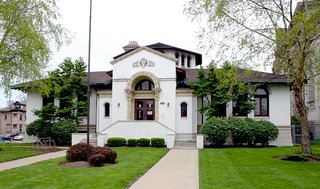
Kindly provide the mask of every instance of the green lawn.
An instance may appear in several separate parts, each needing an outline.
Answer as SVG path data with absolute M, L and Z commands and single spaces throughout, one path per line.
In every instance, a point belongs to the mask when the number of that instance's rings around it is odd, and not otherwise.
M 273 157 L 300 151 L 300 146 L 293 147 L 283 147 L 261 148 L 236 148 L 214 149 L 206 149 L 200 150 L 199 156 L 200 162 L 200 189 L 212 189 L 216 188 L 220 189 L 227 188 L 247 189 L 254 188 L 264 188 L 268 189 L 273 188 L 302 188 L 311 189 L 320 187 L 320 163 L 308 163 L 283 161 L 275 159 Z M 313 146 L 312 150 L 315 153 L 320 153 L 320 146 Z
M 2 143 L 1 142 L 0 147 L 3 150 L 0 150 L 0 162 L 3 162 L 13 160 L 36 155 L 41 154 L 40 152 L 30 151 L 31 148 L 36 147 L 32 145 L 24 143 Z
M 28 166 L 13 169 L 1 172 L 0 176 L 1 184 L 1 188 L 11 189 L 12 188 L 17 189 L 24 188 L 22 189 L 33 188 L 69 188 L 67 189 L 76 188 L 92 188 L 99 189 L 97 188 L 112 189 L 121 189 L 132 184 L 136 179 L 150 168 L 168 152 L 168 149 L 164 148 L 132 148 L 125 147 L 121 148 L 114 148 L 118 154 L 117 163 L 113 165 L 101 167 L 81 168 L 63 168 L 57 165 L 65 160 L 65 158 L 60 158 L 41 162 Z

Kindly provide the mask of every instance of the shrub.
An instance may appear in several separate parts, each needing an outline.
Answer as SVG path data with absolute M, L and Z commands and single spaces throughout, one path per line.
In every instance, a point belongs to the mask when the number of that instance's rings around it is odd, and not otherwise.
M 125 146 L 126 144 L 126 140 L 125 138 L 117 137 L 110 137 L 112 138 L 108 138 L 107 142 L 107 146 L 112 147 L 118 147 Z
M 117 157 L 117 153 L 115 151 L 108 147 L 94 147 L 91 152 L 92 155 L 96 154 L 100 154 L 104 156 L 103 162 L 106 163 L 115 163 Z
M 165 140 L 162 138 L 151 138 L 151 146 L 154 147 L 164 147 L 165 145 Z
M 78 161 L 87 161 L 87 153 L 89 149 L 90 155 L 93 148 L 93 146 L 92 145 L 88 145 L 85 143 L 79 143 L 72 146 L 67 150 L 67 154 L 66 155 L 67 161 L 71 162 Z
M 136 147 L 138 144 L 138 139 L 128 139 L 127 142 L 127 146 L 132 147 Z
M 72 121 L 62 120 L 53 124 L 51 128 L 51 136 L 56 143 L 57 144 L 59 145 L 64 144 L 71 144 L 71 135 L 72 133 L 76 133 L 78 131 L 76 123 Z
M 46 122 L 45 121 L 41 119 L 38 119 L 34 121 L 27 125 L 26 130 L 27 134 L 31 136 L 31 135 L 36 136 L 40 138 L 45 137 L 49 137 L 51 132 L 51 124 Z
M 277 127 L 272 123 L 268 121 L 258 121 L 257 124 L 254 129 L 255 135 L 255 143 L 261 143 L 262 146 L 268 146 L 269 142 L 275 140 L 278 136 L 279 132 Z
M 211 118 L 205 122 L 201 128 L 201 132 L 204 134 L 206 134 L 208 138 L 208 142 L 209 142 L 214 145 L 218 146 L 222 146 L 226 141 L 229 135 L 228 124 L 226 121 L 218 118 Z
M 149 147 L 150 145 L 150 139 L 148 138 L 140 138 L 138 141 L 138 146 L 145 147 Z
M 241 145 L 244 143 L 248 143 L 249 140 L 250 142 L 250 133 L 248 123 L 244 120 L 239 118 L 233 117 L 232 117 L 228 119 L 229 128 L 231 137 L 234 145 Z
M 94 165 L 95 166 L 102 166 L 104 162 L 105 158 L 105 156 L 101 154 L 94 154 L 90 156 L 89 159 L 90 164 Z

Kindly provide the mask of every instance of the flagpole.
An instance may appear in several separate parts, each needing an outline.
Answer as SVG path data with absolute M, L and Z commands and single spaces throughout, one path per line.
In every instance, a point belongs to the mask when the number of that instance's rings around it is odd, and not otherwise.
M 91 53 L 91 28 L 92 10 L 92 0 L 90 0 L 90 5 L 89 22 L 89 34 L 88 51 L 88 69 L 87 76 L 88 80 L 87 91 L 87 145 L 91 144 L 90 143 L 89 139 L 89 135 L 90 129 L 89 130 L 90 122 L 90 86 L 91 80 L 90 75 L 90 71 Z M 88 147 L 87 154 L 87 161 L 89 160 L 90 152 Z

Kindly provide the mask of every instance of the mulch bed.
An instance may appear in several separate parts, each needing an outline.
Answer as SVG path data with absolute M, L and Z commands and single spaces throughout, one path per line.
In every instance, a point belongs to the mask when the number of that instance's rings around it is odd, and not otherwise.
M 93 167 L 89 162 L 83 161 L 77 161 L 75 162 L 66 162 L 59 164 L 60 167 L 67 168 L 86 168 Z

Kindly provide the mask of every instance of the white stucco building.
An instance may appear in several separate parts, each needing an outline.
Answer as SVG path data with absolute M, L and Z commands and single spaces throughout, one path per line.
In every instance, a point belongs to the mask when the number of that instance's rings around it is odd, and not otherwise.
M 157 137 L 165 138 L 168 147 L 173 147 L 185 139 L 192 140 L 198 139 L 197 145 L 200 149 L 203 145 L 203 135 L 197 135 L 198 127 L 205 121 L 205 117 L 197 111 L 203 103 L 202 99 L 197 98 L 191 89 L 187 87 L 186 82 L 197 80 L 197 67 L 203 63 L 201 54 L 164 44 L 158 43 L 141 47 L 135 42 L 131 42 L 124 47 L 125 52 L 115 57 L 111 62 L 113 69 L 110 71 L 92 72 L 90 85 L 92 89 L 91 98 L 91 106 L 90 125 L 93 127 L 91 137 L 97 139 L 98 145 L 103 145 L 108 137 L 140 138 L 144 137 L 148 138 Z M 246 116 L 256 119 L 269 120 L 279 127 L 280 134 L 278 140 L 273 143 L 279 145 L 292 145 L 290 122 L 290 91 L 287 79 L 281 75 L 260 72 L 256 72 L 244 79 L 250 82 L 262 84 L 256 90 L 257 94 L 255 97 L 257 104 L 256 110 Z M 37 91 L 28 91 L 27 104 L 27 124 L 33 121 L 37 118 L 32 114 L 32 110 L 41 108 L 44 100 Z M 73 134 L 73 144 L 86 138 L 85 133 Z M 232 101 L 225 108 L 225 117 L 233 114 Z

